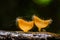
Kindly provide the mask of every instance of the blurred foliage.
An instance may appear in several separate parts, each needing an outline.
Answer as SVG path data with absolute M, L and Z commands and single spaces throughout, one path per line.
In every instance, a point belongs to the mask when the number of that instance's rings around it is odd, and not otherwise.
M 53 0 L 33 0 L 37 5 L 41 5 L 45 6 L 50 4 Z
M 0 8 L 0 29 L 3 30 L 19 30 L 18 26 L 17 28 L 15 21 L 16 23 L 16 18 L 20 16 L 21 17 L 22 17 L 27 20 L 31 20 L 32 15 L 34 14 L 43 19 L 47 19 L 51 18 L 53 21 L 51 25 L 50 25 L 46 28 L 45 29 L 50 32 L 60 33 L 60 1 L 58 0 L 53 0 L 52 2 L 49 0 L 50 1 L 46 0 L 48 1 L 40 0 L 41 1 L 37 0 L 35 0 L 39 3 L 41 3 L 41 5 L 40 5 L 36 4 L 33 0 L 1 0 L 0 3 L 1 3 Z M 31 30 L 36 31 L 37 31 L 37 28 L 34 28 Z M 42 4 L 46 5 L 47 6 L 43 6 Z M 48 4 L 48 5 L 45 4 L 49 3 Z

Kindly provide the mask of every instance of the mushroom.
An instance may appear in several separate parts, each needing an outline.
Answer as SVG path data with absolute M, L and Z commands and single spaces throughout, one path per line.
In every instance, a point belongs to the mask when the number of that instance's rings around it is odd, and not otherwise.
M 38 31 L 41 31 L 42 28 L 46 28 L 50 23 L 51 25 L 52 19 L 44 20 L 34 15 L 33 16 L 32 18 L 35 24 L 38 29 Z
M 33 28 L 34 22 L 32 21 L 27 21 L 21 18 L 17 18 L 18 27 L 25 32 L 27 32 Z

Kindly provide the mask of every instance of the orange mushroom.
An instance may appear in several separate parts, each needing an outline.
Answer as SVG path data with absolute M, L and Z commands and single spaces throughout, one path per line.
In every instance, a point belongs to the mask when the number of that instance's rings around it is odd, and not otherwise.
M 51 19 L 47 20 L 44 20 L 34 15 L 33 14 L 33 18 L 32 16 L 34 22 L 38 29 L 38 31 L 41 31 L 41 29 L 46 27 L 53 21 Z
M 17 18 L 17 21 L 19 28 L 25 32 L 27 32 L 33 28 L 34 22 L 32 21 L 25 21 L 27 20 Z

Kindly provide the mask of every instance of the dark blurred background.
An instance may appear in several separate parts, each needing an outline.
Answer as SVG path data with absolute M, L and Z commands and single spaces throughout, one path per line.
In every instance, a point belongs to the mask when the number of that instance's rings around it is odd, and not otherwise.
M 46 5 L 44 4 L 38 4 L 36 3 L 32 0 L 0 0 L 0 30 L 13 30 L 11 31 L 15 30 L 19 30 L 19 29 L 16 25 L 16 18 L 20 16 L 21 17 L 25 18 L 27 20 L 31 20 L 32 16 L 33 14 L 34 16 L 34 14 L 43 19 L 50 19 L 50 17 L 53 21 L 51 25 L 50 25 L 46 28 L 44 29 L 47 31 L 56 33 L 60 33 L 60 1 L 58 0 L 54 0 L 50 2 L 51 3 Z M 34 0 L 36 1 L 38 0 Z M 34 30 L 35 30 L 35 29 L 34 28 Z

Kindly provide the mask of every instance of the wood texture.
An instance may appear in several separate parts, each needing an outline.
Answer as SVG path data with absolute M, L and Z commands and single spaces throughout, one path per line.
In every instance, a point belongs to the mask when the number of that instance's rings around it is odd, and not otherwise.
M 21 31 L 0 31 L 0 40 L 53 40 L 57 39 L 55 40 L 60 40 L 60 34 L 58 34 L 47 32 L 31 32 L 25 33 Z

